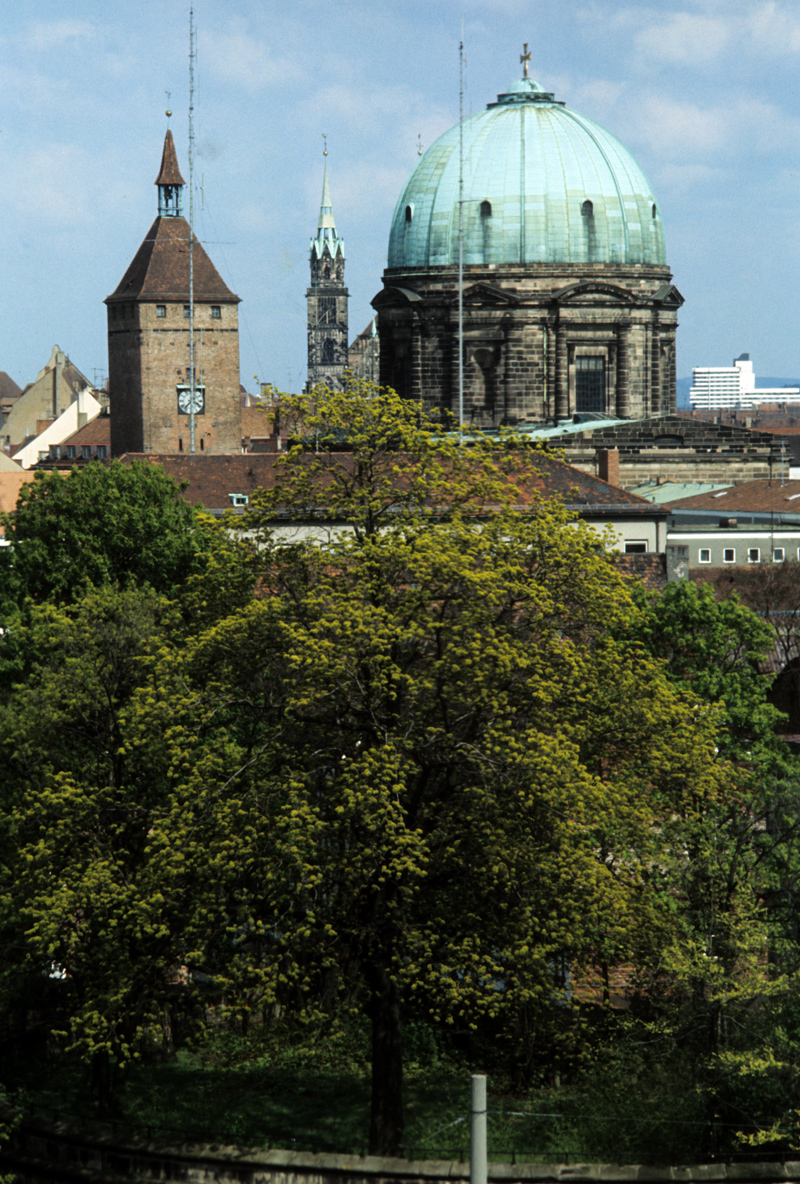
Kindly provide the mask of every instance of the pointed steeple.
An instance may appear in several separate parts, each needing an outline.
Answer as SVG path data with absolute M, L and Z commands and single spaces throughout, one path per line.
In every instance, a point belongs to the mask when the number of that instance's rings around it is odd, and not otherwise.
M 179 168 L 172 132 L 168 128 L 165 137 L 160 170 L 155 182 L 159 189 L 158 212 L 160 216 L 171 217 L 182 217 L 182 188 L 185 184 Z
M 344 239 L 340 239 L 337 235 L 331 200 L 326 161 L 324 167 L 322 198 L 316 238 L 312 239 L 310 245 L 312 262 L 316 254 L 317 259 L 321 259 L 326 245 L 332 260 L 339 254 L 344 259 L 345 251 Z

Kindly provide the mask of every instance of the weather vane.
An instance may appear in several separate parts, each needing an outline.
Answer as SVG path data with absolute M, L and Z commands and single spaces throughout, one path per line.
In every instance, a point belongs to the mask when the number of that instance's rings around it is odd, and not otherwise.
M 417 153 L 419 157 L 423 154 L 421 134 L 419 134 L 417 138 Z
M 327 134 L 322 132 L 322 136 L 324 141 L 324 148 L 323 154 L 326 158 L 328 154 L 327 145 Z
M 531 54 L 528 49 L 528 43 L 524 43 L 523 49 L 523 53 L 520 57 L 520 61 L 523 65 L 523 71 L 524 69 L 523 77 L 528 78 L 528 65 L 531 60 Z
M 171 91 L 165 91 L 167 98 L 167 109 L 165 113 L 169 121 L 172 114 L 170 107 Z

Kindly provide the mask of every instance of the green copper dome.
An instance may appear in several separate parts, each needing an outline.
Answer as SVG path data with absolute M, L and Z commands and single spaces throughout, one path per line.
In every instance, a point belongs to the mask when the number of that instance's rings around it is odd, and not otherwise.
M 518 81 L 484 111 L 463 121 L 463 203 L 464 263 L 490 265 L 556 263 L 666 264 L 665 243 L 659 208 L 648 181 L 634 159 L 615 137 L 591 120 L 572 111 L 528 77 Z M 453 265 L 458 263 L 459 124 L 443 135 L 422 157 L 405 187 L 396 208 L 390 233 L 388 267 L 401 269 Z

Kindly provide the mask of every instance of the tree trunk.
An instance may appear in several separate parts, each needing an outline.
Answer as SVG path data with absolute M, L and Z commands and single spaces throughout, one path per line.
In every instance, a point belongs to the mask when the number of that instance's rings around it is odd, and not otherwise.
M 370 1014 L 372 1025 L 372 1070 L 369 1151 L 372 1155 L 397 1156 L 403 1148 L 404 1122 L 402 1091 L 403 1058 L 402 1045 L 402 1012 L 400 991 L 385 966 L 377 966 L 367 976 L 371 993 Z

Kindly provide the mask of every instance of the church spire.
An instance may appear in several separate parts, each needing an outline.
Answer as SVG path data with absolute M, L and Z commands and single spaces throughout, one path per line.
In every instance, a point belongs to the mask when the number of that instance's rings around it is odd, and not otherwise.
M 185 184 L 179 168 L 172 132 L 168 128 L 165 137 L 160 170 L 155 182 L 159 190 L 158 215 L 168 217 L 182 217 L 182 188 Z
M 337 235 L 331 200 L 326 161 L 324 167 L 323 183 L 321 204 L 316 238 L 311 240 L 311 254 L 312 264 L 315 257 L 321 261 L 326 245 L 332 260 L 339 254 L 344 259 L 344 240 L 340 239 Z M 327 157 L 327 148 L 325 153 Z
M 331 200 L 326 158 L 323 177 L 322 197 L 316 237 L 310 240 L 310 285 L 307 292 L 308 328 L 308 389 L 321 382 L 334 389 L 342 389 L 346 381 L 345 375 L 348 367 L 348 292 L 344 282 L 345 255 L 344 242 L 337 234 Z M 327 159 L 327 146 L 324 155 Z

